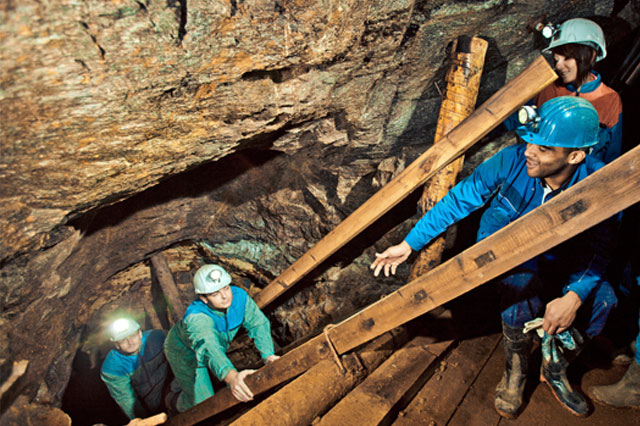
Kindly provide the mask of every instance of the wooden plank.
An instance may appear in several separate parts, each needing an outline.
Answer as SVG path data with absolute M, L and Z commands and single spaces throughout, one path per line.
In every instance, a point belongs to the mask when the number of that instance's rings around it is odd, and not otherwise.
M 278 426 L 294 426 L 311 424 L 316 417 L 324 413 L 366 377 L 367 373 L 374 370 L 388 357 L 392 354 L 395 348 L 405 343 L 408 339 L 394 339 L 390 333 L 386 333 L 365 346 L 355 354 L 346 355 L 342 359 L 346 372 L 341 372 L 337 363 L 332 359 L 327 359 L 322 361 L 233 422 L 232 426 L 250 426 L 264 423 L 266 419 L 277 419 Z
M 440 108 L 434 140 L 434 145 L 438 142 L 472 113 L 476 103 L 488 42 L 476 37 L 470 38 L 458 37 L 452 57 L 452 63 L 446 77 L 447 85 Z M 464 162 L 464 156 L 461 155 L 426 182 L 421 198 L 418 204 L 420 210 L 423 214 L 432 208 L 439 200 L 443 198 L 455 184 Z M 411 268 L 409 277 L 410 281 L 427 272 L 440 263 L 445 246 L 445 235 L 436 238 L 427 246 L 420 250 Z
M 421 378 L 431 369 L 441 355 L 454 341 L 450 341 L 433 344 L 426 344 L 424 337 L 417 337 L 406 346 L 397 351 L 369 376 L 355 389 L 344 398 L 314 425 L 319 426 L 348 425 L 378 425 L 391 414 L 393 410 L 405 396 L 410 399 L 422 383 Z
M 497 425 L 502 419 L 494 408 L 494 396 L 495 388 L 500 380 L 504 371 L 505 359 L 502 344 L 500 339 L 489 359 L 471 385 L 461 404 L 457 408 L 455 412 L 447 424 L 450 426 L 484 426 Z
M 418 158 L 401 173 L 357 209 L 328 234 L 318 242 L 292 265 L 266 287 L 254 298 L 259 307 L 265 307 L 331 255 L 347 243 L 449 163 L 457 158 L 475 143 L 497 126 L 521 105 L 530 99 L 558 77 L 543 57 L 539 57 L 530 66 L 491 97 L 468 118 Z
M 500 342 L 500 333 L 461 341 L 445 360 L 441 361 L 440 366 L 407 407 L 397 418 L 392 426 L 411 426 L 419 424 L 430 424 L 443 425 L 447 423 L 463 399 L 472 383 Z
M 342 354 L 408 321 L 475 288 L 537 255 L 585 230 L 640 200 L 640 145 L 538 208 L 424 275 L 330 329 L 327 334 L 338 353 Z M 321 360 L 330 356 L 330 350 L 324 335 L 320 335 L 281 357 L 281 359 L 262 368 L 244 381 L 255 394 L 259 394 L 301 373 Z M 238 403 L 225 388 L 213 397 L 170 420 L 169 424 L 189 425 L 209 417 Z
M 164 294 L 167 298 L 170 311 L 173 319 L 173 323 L 180 321 L 184 315 L 185 309 L 184 305 L 179 297 L 179 293 L 172 274 L 166 259 L 162 253 L 158 253 L 150 258 L 152 271 L 161 287 Z

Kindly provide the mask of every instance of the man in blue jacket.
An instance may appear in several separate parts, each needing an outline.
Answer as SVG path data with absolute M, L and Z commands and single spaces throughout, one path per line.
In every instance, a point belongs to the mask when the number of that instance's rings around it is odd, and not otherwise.
M 129 318 L 120 318 L 112 323 L 109 330 L 115 348 L 110 351 L 104 361 L 101 370 L 101 378 L 106 385 L 112 397 L 130 419 L 152 416 L 165 410 L 163 397 L 171 377 L 169 367 L 163 351 L 163 346 L 165 338 L 165 330 L 150 330 L 142 332 L 139 323 Z
M 209 373 L 228 385 L 234 397 L 243 402 L 253 399 L 253 394 L 244 381 L 245 377 L 255 370 L 245 370 L 238 372 L 226 355 L 226 351 L 241 326 L 245 328 L 249 336 L 254 342 L 265 364 L 279 359 L 275 353 L 268 320 L 248 294 L 242 288 L 231 286 L 232 278 L 221 266 L 211 264 L 200 267 L 194 277 L 193 281 L 197 299 L 189 305 L 182 319 L 171 328 L 165 343 L 165 352 L 172 369 L 181 388 L 181 392 L 177 400 L 176 408 L 180 413 L 214 395 L 214 391 Z
M 527 125 L 519 127 L 516 132 L 526 143 L 505 148 L 479 166 L 473 174 L 458 184 L 417 223 L 402 243 L 384 250 L 371 265 L 376 277 L 383 268 L 386 276 L 409 257 L 413 250 L 419 250 L 453 224 L 488 204 L 481 218 L 477 239 L 483 239 L 525 214 L 602 167 L 603 163 L 587 155 L 586 151 L 598 142 L 599 121 L 597 112 L 588 101 L 577 97 L 563 96 L 546 101 Z M 572 325 L 577 326 L 590 338 L 602 331 L 609 313 L 617 303 L 612 287 L 603 278 L 608 256 L 609 231 L 604 223 L 545 253 L 532 259 L 499 278 L 506 363 L 505 373 L 496 390 L 495 407 L 501 416 L 515 418 L 522 403 L 522 397 L 533 336 L 522 332 L 525 323 L 543 314 L 542 326 L 545 333 L 541 379 L 547 383 L 558 400 L 574 414 L 582 416 L 588 414 L 588 406 L 583 396 L 572 389 L 565 375 L 568 362 L 557 347 L 558 342 L 565 343 L 565 348 L 578 349 L 581 338 Z M 529 107 L 522 116 L 535 111 Z

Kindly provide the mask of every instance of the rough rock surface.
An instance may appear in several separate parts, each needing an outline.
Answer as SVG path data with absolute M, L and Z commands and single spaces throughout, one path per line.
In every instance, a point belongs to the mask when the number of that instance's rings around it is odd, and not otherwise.
M 100 328 L 95 316 L 123 300 L 146 297 L 149 284 L 138 264 L 158 252 L 178 244 L 200 244 L 199 259 L 220 261 L 251 285 L 261 286 L 279 273 L 431 144 L 439 103 L 439 92 L 450 43 L 462 34 L 479 35 L 490 41 L 479 102 L 485 99 L 531 61 L 542 41 L 526 27 L 542 14 L 556 22 L 575 16 L 598 16 L 604 24 L 615 22 L 621 38 L 638 25 L 638 2 L 575 0 L 570 2 L 506 0 L 471 1 L 239 0 L 20 0 L 0 4 L 0 234 L 0 353 L 3 358 L 31 360 L 22 392 L 44 403 L 60 404 L 76 352 Z M 394 287 L 370 279 L 365 269 L 374 249 L 361 254 L 391 227 L 377 226 L 333 257 L 270 314 L 282 344 L 303 336 L 380 297 Z M 413 212 L 405 207 L 387 214 L 388 223 L 396 225 Z M 182 291 L 188 292 L 188 281 L 198 261 L 183 269 Z M 124 280 L 117 279 L 122 270 L 131 274 Z

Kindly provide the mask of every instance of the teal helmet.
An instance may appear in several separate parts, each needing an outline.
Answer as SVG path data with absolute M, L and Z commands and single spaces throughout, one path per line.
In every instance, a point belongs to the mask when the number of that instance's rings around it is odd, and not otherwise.
M 589 101 L 576 96 L 563 96 L 548 100 L 534 113 L 532 107 L 524 107 L 519 111 L 518 118 L 523 125 L 516 129 L 516 134 L 526 142 L 538 145 L 563 147 L 568 148 L 588 148 L 598 143 L 599 123 L 598 113 Z
M 132 319 L 128 318 L 119 318 L 112 322 L 109 327 L 109 333 L 111 342 L 116 342 L 124 339 L 127 337 L 132 335 L 137 332 L 141 328 L 139 323 Z
M 567 44 L 580 44 L 589 46 L 595 49 L 596 53 L 596 61 L 600 61 L 606 57 L 606 44 L 604 34 L 600 26 L 594 22 L 590 20 L 582 18 L 575 18 L 566 21 L 554 30 L 551 41 L 548 47 L 542 50 L 543 53 L 551 52 L 555 47 Z
M 197 294 L 207 294 L 215 292 L 230 284 L 232 280 L 231 276 L 221 266 L 213 264 L 209 264 L 203 266 L 198 269 L 194 277 L 193 282 L 196 295 Z

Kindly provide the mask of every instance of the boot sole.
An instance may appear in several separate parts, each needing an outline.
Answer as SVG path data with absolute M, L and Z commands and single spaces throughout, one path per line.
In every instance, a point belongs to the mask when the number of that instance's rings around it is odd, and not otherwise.
M 587 417 L 589 413 L 579 413 L 573 410 L 564 404 L 556 394 L 556 393 L 550 383 L 546 380 L 542 374 L 540 376 L 540 381 L 546 383 L 548 388 L 557 401 L 559 402 L 562 407 L 574 415 L 578 417 Z
M 513 414 L 505 412 L 500 410 L 494 405 L 494 408 L 495 410 L 501 417 L 509 419 L 515 419 L 518 417 L 518 413 Z

